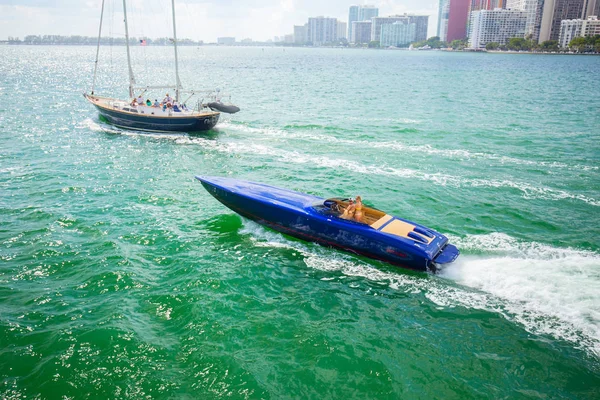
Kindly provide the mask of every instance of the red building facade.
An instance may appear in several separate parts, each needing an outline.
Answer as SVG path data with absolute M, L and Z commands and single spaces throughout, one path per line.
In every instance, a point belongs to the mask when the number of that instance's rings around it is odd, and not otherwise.
M 471 5 L 471 0 L 450 0 L 449 7 L 447 31 L 446 38 L 446 42 L 450 43 L 454 40 L 461 40 L 467 38 L 467 25 L 470 7 Z

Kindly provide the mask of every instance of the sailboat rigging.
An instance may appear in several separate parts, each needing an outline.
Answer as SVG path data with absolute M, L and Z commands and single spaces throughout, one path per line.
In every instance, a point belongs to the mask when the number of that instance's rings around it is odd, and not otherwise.
M 104 0 L 101 9 L 100 24 L 91 94 L 83 93 L 86 100 L 93 104 L 102 116 L 110 123 L 121 128 L 148 131 L 168 132 L 173 131 L 185 132 L 204 131 L 212 129 L 218 122 L 220 115 L 219 111 L 231 113 L 239 111 L 238 107 L 230 105 L 226 106 L 218 101 L 205 104 L 199 102 L 194 109 L 189 109 L 186 104 L 192 96 L 201 91 L 187 91 L 190 96 L 182 103 L 179 98 L 184 93 L 179 76 L 176 23 L 174 0 L 171 1 L 173 24 L 173 39 L 175 63 L 175 86 L 154 86 L 136 87 L 136 82 L 132 68 L 127 17 L 126 0 L 123 0 L 123 8 L 129 80 L 129 100 L 123 100 L 95 95 L 95 87 L 103 16 L 104 12 Z M 155 102 L 149 104 L 136 100 L 135 93 L 139 92 L 139 99 L 143 100 L 143 95 L 147 92 L 154 89 L 174 89 L 175 97 L 171 98 L 168 93 L 162 103 Z

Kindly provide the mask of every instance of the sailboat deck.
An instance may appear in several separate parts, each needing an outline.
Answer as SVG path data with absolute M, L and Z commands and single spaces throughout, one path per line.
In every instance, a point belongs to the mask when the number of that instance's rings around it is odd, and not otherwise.
M 141 115 L 151 117 L 176 118 L 185 118 L 203 116 L 215 116 L 220 114 L 218 112 L 210 111 L 198 111 L 186 109 L 181 109 L 178 111 L 168 108 L 143 105 L 138 105 L 134 106 L 123 100 L 122 100 L 91 95 L 86 98 L 95 105 L 104 109 L 125 112 L 132 115 Z

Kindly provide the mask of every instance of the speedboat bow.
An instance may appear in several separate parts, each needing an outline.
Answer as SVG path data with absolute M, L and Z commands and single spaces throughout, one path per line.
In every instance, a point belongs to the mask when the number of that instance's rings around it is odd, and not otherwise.
M 331 198 L 327 199 L 264 184 L 223 177 L 196 176 L 209 193 L 227 207 L 239 214 L 260 224 L 301 239 L 341 249 L 392 264 L 413 269 L 435 271 L 439 266 L 453 262 L 459 256 L 459 250 L 453 245 L 448 243 L 447 237 L 429 228 L 370 207 L 363 206 L 364 219 L 360 222 L 341 218 L 343 212 L 350 204 L 349 199 L 339 198 Z

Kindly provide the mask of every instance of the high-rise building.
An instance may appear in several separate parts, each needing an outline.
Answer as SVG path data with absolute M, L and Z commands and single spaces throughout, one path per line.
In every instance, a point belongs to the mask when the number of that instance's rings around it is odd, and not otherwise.
M 349 7 L 348 32 L 348 38 L 351 42 L 353 27 L 352 22 L 363 21 L 370 21 L 374 17 L 378 16 L 379 9 L 376 7 L 371 5 L 367 5 L 361 6 L 354 5 Z
M 470 0 L 470 11 L 487 10 L 493 10 L 499 8 L 505 8 L 506 0 Z
M 410 23 L 414 23 L 416 26 L 415 41 L 422 41 L 427 40 L 428 24 L 429 16 L 416 15 L 405 14 L 409 19 Z
M 299 25 L 294 25 L 294 43 L 299 44 L 305 44 L 307 41 L 307 24 L 306 24 L 298 26 Z
M 536 42 L 538 41 L 540 32 L 544 2 L 544 0 L 506 0 L 506 8 L 509 9 L 518 10 L 527 12 L 527 20 L 525 36 Z
M 348 38 L 351 42 L 352 41 L 353 33 L 353 22 L 359 21 L 359 16 L 360 6 L 355 5 L 351 5 L 349 9 L 348 26 Z
M 600 20 L 598 16 L 590 16 L 585 20 L 583 21 L 582 30 L 582 36 L 587 37 L 592 37 L 600 34 Z
M 584 14 L 582 15 L 582 19 L 586 19 L 590 16 L 596 16 L 600 17 L 600 0 L 585 0 L 584 3 Z
M 410 22 L 407 15 L 402 16 L 396 15 L 397 16 L 381 17 L 375 17 L 371 19 L 372 23 L 371 32 L 371 41 L 380 41 L 381 30 L 381 26 L 385 24 L 392 24 L 399 21 L 407 21 L 409 24 Z
M 417 15 L 406 14 L 402 15 L 397 15 L 386 17 L 372 17 L 371 40 L 374 41 L 380 41 L 381 29 L 382 25 L 387 24 L 392 24 L 396 22 L 408 20 L 408 23 L 414 23 L 416 27 L 415 41 L 423 41 L 427 39 L 428 22 L 429 16 L 423 16 Z
M 561 27 L 559 37 L 559 47 L 568 47 L 571 40 L 577 37 L 592 37 L 596 35 L 600 35 L 600 21 L 597 16 L 590 16 L 586 19 L 564 20 L 561 21 Z
M 484 10 L 493 10 L 497 8 L 505 8 L 506 0 L 470 0 L 469 12 L 467 24 L 467 33 L 471 32 L 472 29 L 471 24 L 473 19 L 471 14 L 475 11 Z
M 595 5 L 590 5 L 588 0 L 545 0 L 544 2 L 542 18 L 540 29 L 539 42 L 550 40 L 558 40 L 560 32 L 561 20 L 581 19 L 585 18 L 589 8 L 595 9 Z
M 308 19 L 307 34 L 307 41 L 311 43 L 315 46 L 319 46 L 324 44 L 333 42 L 337 40 L 337 20 L 338 19 L 320 16 L 318 17 L 313 17 Z
M 476 49 L 484 49 L 487 43 L 493 42 L 501 44 L 506 44 L 510 38 L 520 37 L 524 39 L 527 19 L 527 13 L 523 11 L 502 9 L 496 9 L 492 10 L 481 10 L 472 12 L 471 17 L 471 30 L 469 34 L 469 47 Z
M 558 43 L 560 47 L 567 48 L 573 38 L 581 36 L 581 30 L 583 23 L 583 19 L 576 19 L 574 20 L 562 20 Z
M 337 21 L 337 38 L 340 39 L 348 39 L 347 36 L 347 26 L 346 22 Z
M 416 29 L 416 24 L 407 21 L 399 21 L 392 24 L 384 24 L 381 28 L 380 46 L 385 47 L 391 46 L 398 47 L 408 47 L 409 44 L 415 41 Z
M 449 12 L 450 0 L 440 0 L 439 3 L 438 14 L 438 18 L 437 35 L 442 41 L 446 41 L 448 22 Z
M 353 23 L 353 29 L 352 27 L 353 37 L 349 40 L 356 44 L 366 44 L 370 43 L 371 39 L 371 33 L 372 21 L 357 21 Z
M 444 41 L 451 42 L 454 40 L 461 40 L 467 38 L 467 25 L 469 14 L 470 0 L 449 0 L 448 15 L 446 26 L 446 30 L 444 38 L 439 38 Z
M 370 21 L 372 17 L 377 17 L 378 15 L 379 10 L 377 7 L 370 5 L 364 5 L 366 6 L 361 6 L 359 10 L 359 21 Z

